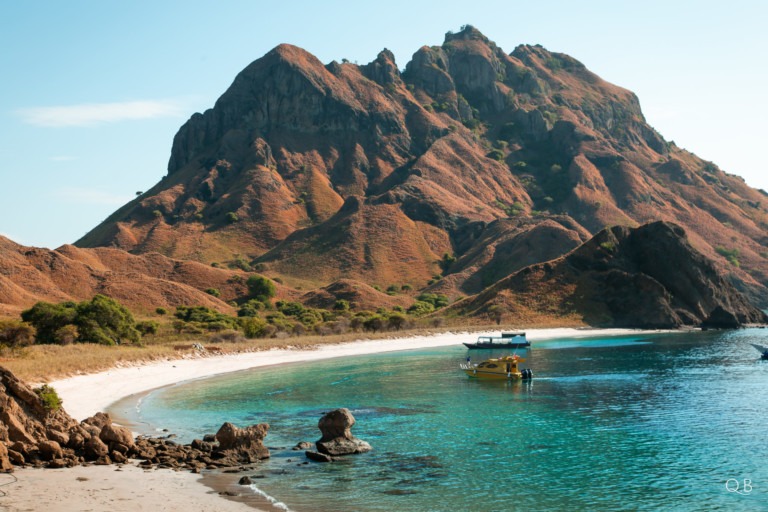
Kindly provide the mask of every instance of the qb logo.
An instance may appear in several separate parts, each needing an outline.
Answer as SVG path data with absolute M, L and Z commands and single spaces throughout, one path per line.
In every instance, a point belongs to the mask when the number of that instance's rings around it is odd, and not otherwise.
M 752 488 L 751 479 L 744 479 L 742 483 L 744 485 L 740 485 L 740 482 L 736 479 L 728 479 L 725 484 L 725 487 L 727 491 L 736 493 L 742 495 L 747 495 L 752 492 Z

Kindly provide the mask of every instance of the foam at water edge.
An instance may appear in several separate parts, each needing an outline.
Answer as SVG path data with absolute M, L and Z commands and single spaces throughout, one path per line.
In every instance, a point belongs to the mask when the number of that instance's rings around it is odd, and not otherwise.
M 287 512 L 290 512 L 290 508 L 285 504 L 261 490 L 253 484 L 251 484 L 250 487 L 254 492 L 256 494 L 262 497 L 268 501 L 274 507 L 280 510 L 283 510 Z

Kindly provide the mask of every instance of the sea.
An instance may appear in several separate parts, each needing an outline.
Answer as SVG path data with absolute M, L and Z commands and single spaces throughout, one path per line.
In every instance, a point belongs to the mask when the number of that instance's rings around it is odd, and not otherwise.
M 261 368 L 182 383 L 116 404 L 115 410 L 152 435 L 173 432 L 181 443 L 215 432 L 225 420 L 241 426 L 267 422 L 271 427 L 265 442 L 273 456 L 247 473 L 253 477 L 252 491 L 264 496 L 275 510 L 319 511 L 684 510 L 768 510 L 768 363 L 750 343 L 768 345 L 768 329 L 635 334 L 630 336 L 556 339 L 534 342 L 531 350 L 470 351 L 461 346 L 421 349 Z M 308 463 L 302 451 L 291 450 L 298 442 L 319 440 L 318 420 L 326 411 L 346 406 L 357 420 L 351 432 L 372 445 L 373 451 L 330 463 Z M 482 381 L 468 378 L 458 367 L 469 357 L 474 361 L 516 352 L 535 373 L 531 382 Z

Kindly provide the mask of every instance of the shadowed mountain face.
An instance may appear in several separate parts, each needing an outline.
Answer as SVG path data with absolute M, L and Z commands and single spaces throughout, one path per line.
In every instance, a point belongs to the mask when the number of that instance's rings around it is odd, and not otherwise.
M 669 328 L 692 326 L 731 328 L 750 323 L 761 324 L 768 322 L 766 315 L 750 304 L 734 286 L 720 275 L 709 260 L 692 247 L 682 228 L 666 222 L 655 222 L 637 228 L 615 227 L 603 231 L 570 253 L 553 261 L 530 266 L 500 281 L 473 298 L 467 299 L 453 306 L 454 311 L 470 316 L 508 314 L 515 318 L 541 314 L 565 317 L 578 317 L 591 325 L 611 327 Z
M 566 253 L 608 225 L 635 226 L 656 220 L 673 221 L 686 229 L 692 246 L 711 259 L 742 290 L 768 304 L 768 196 L 664 139 L 645 122 L 636 95 L 602 80 L 570 56 L 523 44 L 508 55 L 473 27 L 467 27 L 457 34 L 448 34 L 442 46 L 420 47 L 401 73 L 387 49 L 368 65 L 332 62 L 326 66 L 301 48 L 282 44 L 244 69 L 211 110 L 192 116 L 175 137 L 167 174 L 155 187 L 122 208 L 76 243 L 81 247 L 113 246 L 137 253 L 156 251 L 170 257 L 208 263 L 247 259 L 268 275 L 283 277 L 290 284 L 312 289 L 346 277 L 381 286 L 408 283 L 417 289 L 427 286 L 455 296 L 474 293 L 519 269 Z

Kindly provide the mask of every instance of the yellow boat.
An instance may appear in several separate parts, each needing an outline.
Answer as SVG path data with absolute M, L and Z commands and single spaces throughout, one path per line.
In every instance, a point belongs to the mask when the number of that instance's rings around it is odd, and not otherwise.
M 526 360 L 515 355 L 498 358 L 491 358 L 476 364 L 472 364 L 469 358 L 466 364 L 460 364 L 461 369 L 471 378 L 509 380 L 530 380 L 533 376 L 533 371 L 527 368 L 523 369 L 519 369 L 518 365 Z

